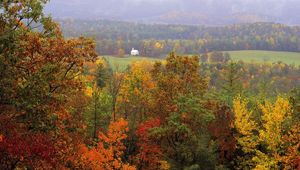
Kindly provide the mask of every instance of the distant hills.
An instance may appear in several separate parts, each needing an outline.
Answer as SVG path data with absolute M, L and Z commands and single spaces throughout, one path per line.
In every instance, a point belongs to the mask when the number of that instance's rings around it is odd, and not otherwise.
M 226 16 L 221 17 L 219 16 L 212 16 L 190 12 L 182 12 L 172 11 L 174 12 L 169 12 L 160 16 L 151 18 L 152 19 L 142 20 L 147 23 L 151 22 L 152 23 L 173 24 L 194 25 L 206 25 L 215 26 L 228 25 L 242 23 L 246 23 L 267 22 L 273 22 L 272 17 L 247 13 L 239 13 L 233 14 Z
M 47 13 L 51 13 L 54 18 L 99 19 L 104 19 L 124 21 L 130 21 L 146 23 L 180 24 L 197 25 L 210 25 L 214 26 L 225 25 L 240 23 L 267 22 L 273 22 L 294 25 L 300 25 L 300 1 L 298 0 L 216 0 L 108 0 L 55 0 L 51 0 L 49 4 L 46 7 Z

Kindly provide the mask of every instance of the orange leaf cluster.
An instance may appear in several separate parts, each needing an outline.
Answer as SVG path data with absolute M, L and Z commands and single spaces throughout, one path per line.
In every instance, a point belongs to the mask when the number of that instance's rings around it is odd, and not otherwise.
M 91 169 L 99 170 L 106 169 L 132 170 L 136 169 L 128 164 L 127 164 L 122 161 L 122 157 L 126 148 L 123 142 L 127 137 L 126 133 L 128 130 L 128 122 L 123 119 L 121 119 L 116 122 L 112 122 L 109 126 L 108 132 L 105 134 L 101 132 L 100 132 L 98 137 L 99 141 L 96 147 L 89 149 L 85 146 L 81 146 L 81 151 L 83 155 L 83 160 L 84 160 L 89 163 Z

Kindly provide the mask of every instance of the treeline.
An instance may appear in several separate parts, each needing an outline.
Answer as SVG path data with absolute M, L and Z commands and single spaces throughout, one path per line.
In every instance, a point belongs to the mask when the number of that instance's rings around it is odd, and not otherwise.
M 102 55 L 116 55 L 121 56 L 130 52 L 131 48 L 135 48 L 141 51 L 141 55 L 155 57 L 162 56 L 174 51 L 180 54 L 197 54 L 214 51 L 247 50 L 264 50 L 289 51 L 300 52 L 300 28 L 296 26 L 289 26 L 280 24 L 268 23 L 240 24 L 221 27 L 188 26 L 174 25 L 161 25 L 155 24 L 151 25 L 132 23 L 112 21 L 76 20 L 60 20 L 64 32 L 67 37 L 75 37 L 82 35 L 95 38 L 98 45 L 96 50 Z
M 235 62 L 231 60 L 229 53 L 217 52 L 210 53 L 206 53 L 199 56 L 200 64 L 200 70 L 201 74 L 209 78 L 209 88 L 215 88 L 221 91 L 229 82 L 231 87 L 226 88 L 238 90 L 247 89 L 245 93 L 249 94 L 262 95 L 268 98 L 274 96 L 281 93 L 288 93 L 292 89 L 296 88 L 300 86 L 300 67 L 293 65 L 289 65 L 282 62 L 266 63 L 246 63 L 242 61 Z

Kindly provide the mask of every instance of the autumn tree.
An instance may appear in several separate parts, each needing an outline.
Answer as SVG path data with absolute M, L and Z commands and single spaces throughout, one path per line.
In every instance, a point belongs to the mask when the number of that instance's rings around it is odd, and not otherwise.
M 284 150 L 282 146 L 283 142 L 284 127 L 284 123 L 287 123 L 291 118 L 291 107 L 289 101 L 279 96 L 274 104 L 267 101 L 265 104 L 260 104 L 259 106 L 262 111 L 262 118 L 263 124 L 262 122 L 263 129 L 259 131 L 259 137 L 260 141 L 266 145 L 267 153 L 262 152 L 258 151 L 257 155 L 254 159 L 257 163 L 256 168 L 260 168 L 269 169 L 275 168 L 275 169 L 279 168 L 280 157 L 280 153 Z
M 108 89 L 110 80 L 113 72 L 105 58 L 101 58 L 99 57 L 95 63 L 91 63 L 85 64 L 86 69 L 85 76 L 88 81 L 86 82 L 87 86 L 86 90 L 86 94 L 89 98 L 89 104 L 86 108 L 85 113 L 85 117 L 87 124 L 88 130 L 88 135 L 97 140 L 98 134 L 99 129 L 103 130 L 108 128 L 109 123 L 112 116 L 112 97 L 109 93 Z
M 204 106 L 205 101 L 204 96 L 207 89 L 207 84 L 206 80 L 199 72 L 199 57 L 193 57 L 177 56 L 172 52 L 166 60 L 166 63 L 155 63 L 152 73 L 153 78 L 157 85 L 156 89 L 154 90 L 155 102 L 155 106 L 153 111 L 161 120 L 162 124 L 160 127 L 154 128 L 154 133 L 164 152 L 170 160 L 171 168 L 177 167 L 184 168 L 188 168 L 197 167 L 201 168 L 208 167 L 214 167 L 216 164 L 214 149 L 215 145 L 209 145 L 210 137 L 207 129 L 209 124 L 214 118 L 213 114 Z
M 209 123 L 208 129 L 211 133 L 212 139 L 216 140 L 218 147 L 218 160 L 220 164 L 232 166 L 230 165 L 234 158 L 236 149 L 237 142 L 234 136 L 234 118 L 230 107 L 217 101 L 210 101 L 206 103 L 206 107 L 211 109 L 215 117 L 213 121 Z
M 273 103 L 266 101 L 262 104 L 259 103 L 258 106 L 262 113 L 261 118 L 261 127 L 253 117 L 253 112 L 249 110 L 247 106 L 248 102 L 245 100 L 240 98 L 236 98 L 233 105 L 235 116 L 235 126 L 238 131 L 237 138 L 239 148 L 243 151 L 243 156 L 239 158 L 239 167 L 242 168 L 250 167 L 254 169 L 280 169 L 278 168 L 291 169 L 297 166 L 297 162 L 299 153 L 294 149 L 299 147 L 296 141 L 299 139 L 298 130 L 295 125 L 291 125 L 292 112 L 290 102 L 285 98 L 278 96 L 275 102 Z
M 136 124 L 136 122 L 142 122 L 151 115 L 151 111 L 155 99 L 153 98 L 151 94 L 155 88 L 155 83 L 152 78 L 150 72 L 152 68 L 152 63 L 145 61 L 136 62 L 131 64 L 130 70 L 125 74 L 124 80 L 120 90 L 119 109 L 123 111 L 124 116 L 132 120 L 130 123 Z
M 122 161 L 122 157 L 126 148 L 123 142 L 127 137 L 126 133 L 128 132 L 128 122 L 122 119 L 120 119 L 115 122 L 112 122 L 109 126 L 107 133 L 100 132 L 98 137 L 99 141 L 96 146 L 89 149 L 85 146 L 81 146 L 81 150 L 82 156 L 81 158 L 84 163 L 85 161 L 85 168 L 89 168 L 97 170 L 98 169 L 105 169 L 128 170 L 133 170 L 136 168 Z
M 151 132 L 152 129 L 160 126 L 160 120 L 158 119 L 150 119 L 139 125 L 137 129 L 136 133 L 138 140 L 137 145 L 138 149 L 137 154 L 133 156 L 133 160 L 139 169 L 151 170 L 152 169 L 163 169 L 162 165 L 169 164 L 164 160 L 163 153 L 161 146 L 158 145 L 157 141 L 155 141 L 155 138 Z
M 166 119 L 166 123 L 160 127 L 154 128 L 153 132 L 160 143 L 164 153 L 168 158 L 172 168 L 190 168 L 195 167 L 201 168 L 214 169 L 217 163 L 216 158 L 215 145 L 209 143 L 210 139 L 209 135 L 205 129 L 207 130 L 204 125 L 206 123 L 213 118 L 205 117 L 208 119 L 203 118 L 204 114 L 199 113 L 197 117 L 190 116 L 189 113 L 179 112 L 172 114 Z M 192 122 L 194 122 L 194 125 L 188 125 Z M 199 121 L 204 122 L 200 125 Z M 194 127 L 195 123 L 199 126 Z M 195 121 L 192 120 L 193 118 L 198 120 Z M 202 124 L 205 127 L 201 127 Z
M 176 103 L 174 103 L 177 98 L 182 95 L 188 94 L 202 96 L 206 92 L 207 88 L 207 82 L 205 78 L 199 74 L 199 58 L 195 56 L 194 57 L 182 56 L 178 56 L 174 54 L 176 53 L 171 53 L 167 58 L 165 64 L 159 62 L 155 63 L 152 72 L 152 76 L 157 85 L 157 89 L 153 92 L 156 100 L 155 105 L 153 112 L 158 114 L 160 117 L 164 118 L 177 109 Z
M 237 135 L 236 133 L 236 138 L 238 145 L 238 149 L 240 149 L 243 153 L 243 155 L 237 158 L 238 164 L 238 168 L 254 168 L 255 164 L 252 159 L 255 156 L 256 152 L 256 148 L 258 144 L 259 140 L 259 137 L 253 132 L 257 131 L 257 124 L 253 118 L 253 112 L 249 111 L 248 108 L 248 101 L 244 99 L 241 99 L 241 97 L 236 97 L 233 102 L 234 119 L 234 125 L 238 133 Z
M 22 1 L 7 1 L 1 2 L 0 27 L 0 69 L 1 73 L 0 78 L 0 105 L 1 109 L 0 114 L 1 119 L 0 132 L 4 137 L 4 141 L 8 147 L 1 147 L 0 160 L 2 165 L 6 165 L 5 169 L 49 167 L 64 167 L 69 160 L 69 156 L 76 150 L 76 144 L 80 142 L 79 131 L 81 117 L 78 108 L 73 107 L 71 102 L 74 98 L 74 93 L 82 94 L 83 85 L 81 77 L 83 62 L 88 60 L 92 60 L 97 56 L 95 52 L 95 44 L 92 40 L 81 37 L 76 39 L 65 39 L 56 23 L 52 22 L 51 18 L 44 16 L 42 11 L 44 4 L 48 1 L 40 0 Z M 43 144 L 50 143 L 48 147 L 54 149 L 47 154 L 42 151 L 45 146 Z M 28 148 L 26 152 L 22 151 L 21 147 Z M 37 25 L 41 25 L 40 29 L 33 29 Z M 47 158 L 39 156 L 44 154 Z M 13 147 L 20 146 L 19 149 Z M 55 161 L 55 165 L 50 163 Z
M 112 103 L 111 107 L 112 115 L 113 120 L 116 120 L 117 114 L 116 116 L 117 106 L 117 101 L 120 94 L 120 92 L 124 79 L 124 73 L 116 71 L 114 72 L 113 72 L 112 76 L 109 80 L 108 89 L 109 94 L 112 98 Z

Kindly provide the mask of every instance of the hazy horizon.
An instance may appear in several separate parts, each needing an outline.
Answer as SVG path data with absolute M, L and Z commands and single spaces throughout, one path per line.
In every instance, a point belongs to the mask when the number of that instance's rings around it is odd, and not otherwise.
M 194 24 L 213 25 L 222 25 L 227 23 L 256 22 L 264 21 L 269 22 L 276 22 L 293 25 L 300 25 L 300 19 L 294 16 L 300 15 L 300 1 L 296 0 L 222 0 L 222 2 L 215 0 L 112 0 L 108 1 L 104 0 L 87 0 L 83 1 L 79 0 L 51 0 L 49 4 L 46 5 L 46 11 L 51 14 L 54 18 L 94 19 L 115 19 L 129 21 L 156 22 L 159 23 Z

